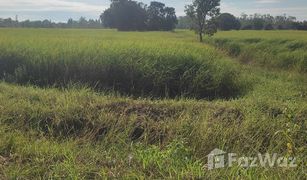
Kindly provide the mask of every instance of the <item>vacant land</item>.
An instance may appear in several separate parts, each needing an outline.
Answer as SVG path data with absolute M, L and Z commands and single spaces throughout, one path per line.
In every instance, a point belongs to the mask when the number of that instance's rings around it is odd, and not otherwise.
M 110 30 L 56 30 L 34 29 L 0 29 L 0 119 L 0 179 L 13 178 L 51 178 L 88 179 L 108 177 L 113 178 L 151 178 L 155 179 L 168 178 L 237 178 L 241 179 L 276 178 L 303 179 L 306 174 L 306 140 L 307 98 L 306 53 L 307 33 L 296 31 L 254 31 L 222 32 L 207 40 L 207 44 L 200 44 L 192 32 L 186 31 L 178 31 L 171 33 L 149 32 L 118 32 Z M 253 157 L 260 153 L 276 153 L 285 157 L 296 157 L 297 168 L 283 167 L 260 167 L 244 168 L 237 165 L 225 169 L 208 170 L 207 155 L 216 148 L 243 156 Z

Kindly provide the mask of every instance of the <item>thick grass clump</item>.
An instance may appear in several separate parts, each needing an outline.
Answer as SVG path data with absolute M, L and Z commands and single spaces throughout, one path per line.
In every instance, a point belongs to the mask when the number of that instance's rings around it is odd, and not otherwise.
M 246 31 L 240 33 L 236 32 L 228 32 L 224 33 L 222 32 L 215 38 L 208 40 L 209 43 L 221 49 L 226 51 L 230 56 L 236 57 L 243 63 L 259 65 L 265 67 L 289 70 L 305 73 L 307 72 L 307 45 L 306 32 L 304 37 L 304 32 L 297 32 L 293 31 L 287 32 L 258 32 L 250 31 L 244 32 Z
M 21 83 L 29 83 L 42 86 L 50 85 L 65 86 L 70 83 L 81 83 L 103 90 L 114 90 L 124 94 L 139 96 L 166 97 L 175 97 L 180 96 L 198 98 L 227 98 L 239 95 L 242 91 L 239 78 L 239 71 L 235 64 L 218 55 L 216 51 L 208 47 L 191 43 L 184 43 L 174 38 L 174 39 L 167 42 L 162 41 L 158 42 L 150 39 L 138 40 L 133 40 L 133 36 L 127 40 L 122 40 L 115 35 L 110 34 L 111 40 L 105 37 L 100 40 L 95 40 L 90 37 L 77 38 L 80 33 L 74 32 L 76 37 L 72 38 L 55 39 L 44 36 L 34 39 L 35 35 L 26 38 L 21 41 L 17 38 L 11 37 L 8 39 L 2 37 L 0 41 L 0 76 L 7 81 Z

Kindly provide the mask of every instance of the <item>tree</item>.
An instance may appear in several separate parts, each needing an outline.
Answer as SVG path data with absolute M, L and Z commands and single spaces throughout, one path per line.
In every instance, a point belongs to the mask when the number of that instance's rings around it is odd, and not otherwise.
M 192 25 L 191 21 L 192 21 L 190 17 L 186 16 L 180 16 L 179 18 L 178 16 L 178 21 L 177 28 L 180 29 L 188 29 L 192 27 Z
M 149 30 L 167 30 L 165 31 L 173 30 L 178 22 L 175 11 L 175 9 L 171 7 L 165 7 L 165 4 L 155 1 L 154 1 L 150 3 L 150 5 L 147 10 L 147 15 L 148 19 L 147 24 Z
M 41 27 L 44 28 L 51 28 L 52 27 L 52 23 L 51 20 L 45 20 L 41 22 Z
M 228 13 L 224 13 L 222 14 L 217 17 L 217 21 L 218 27 L 220 30 L 228 31 L 229 30 L 239 30 L 241 28 L 241 24 L 239 20 L 233 15 Z
M 301 22 L 297 21 L 296 17 L 290 16 L 286 16 L 286 14 L 279 16 L 273 17 L 272 15 L 268 14 L 263 14 L 265 15 L 260 14 L 248 15 L 244 14 L 243 13 L 239 19 L 241 23 L 241 29 L 245 30 L 249 29 L 260 30 L 265 29 L 263 30 L 283 29 L 298 29 L 303 22 Z
M 148 20 L 147 25 L 149 30 L 161 30 L 161 27 L 162 29 L 165 14 L 164 10 L 165 4 L 158 2 L 154 1 L 150 3 L 150 5 L 147 10 Z
M 81 28 L 86 27 L 87 27 L 88 23 L 86 19 L 86 18 L 81 16 L 79 19 L 78 23 Z
M 307 21 L 303 21 L 305 22 L 300 22 L 297 26 L 297 30 L 307 30 Z
M 166 7 L 165 4 L 155 1 L 151 2 L 149 6 L 130 0 L 111 0 L 111 5 L 109 9 L 105 10 L 101 16 L 101 20 L 105 27 L 116 28 L 119 30 L 157 30 L 155 31 L 164 30 L 173 30 L 178 22 L 177 19 L 174 8 L 170 7 Z
M 116 28 L 119 30 L 144 30 L 146 27 L 146 23 L 147 17 L 145 6 L 141 3 L 135 2 L 137 1 L 127 0 L 111 0 L 111 5 L 109 9 L 105 10 L 103 14 L 101 15 L 101 19 L 105 27 Z
M 188 17 L 189 16 L 193 21 L 193 27 L 192 27 L 199 35 L 199 39 L 201 43 L 203 40 L 203 35 L 212 35 L 215 31 L 216 33 L 216 27 L 213 23 L 213 19 L 220 13 L 220 9 L 218 8 L 220 5 L 220 0 L 193 0 L 193 2 L 191 5 L 187 5 L 185 11 Z
M 264 30 L 273 30 L 274 28 L 272 24 L 270 22 L 268 25 L 267 23 L 264 27 Z
M 67 27 L 72 28 L 74 23 L 73 19 L 71 18 L 69 18 L 67 22 Z
M 262 30 L 264 28 L 265 22 L 263 19 L 259 18 L 254 18 L 253 21 L 253 28 L 256 30 Z
M 168 31 L 173 30 L 175 29 L 177 24 L 178 24 L 177 15 L 176 17 L 175 9 L 171 7 L 167 7 L 164 9 L 165 13 L 165 18 L 163 26 L 163 30 L 164 30 Z

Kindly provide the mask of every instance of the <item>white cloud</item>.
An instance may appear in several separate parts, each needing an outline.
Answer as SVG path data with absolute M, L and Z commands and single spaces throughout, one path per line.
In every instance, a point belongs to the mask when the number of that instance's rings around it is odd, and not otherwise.
M 0 0 L 1 5 L 0 7 L 0 11 L 30 11 L 34 12 L 45 11 L 59 11 L 80 12 L 100 12 L 108 7 L 101 5 L 95 5 L 83 2 L 70 1 L 64 0 Z
M 297 17 L 298 20 L 306 20 L 307 18 L 307 13 L 306 15 L 307 9 L 307 7 L 305 6 L 297 6 L 281 8 L 282 7 L 274 7 L 260 6 L 245 8 L 240 8 L 234 3 L 229 2 L 229 3 L 222 2 L 221 5 L 221 11 L 224 12 L 228 12 L 234 14 L 235 16 L 239 16 L 243 13 L 250 14 L 258 13 L 262 14 L 281 15 L 285 14 L 285 13 L 290 16 L 294 16 Z M 275 1 L 275 0 L 257 0 L 257 2 L 260 1 L 262 1 L 262 4 L 265 1 L 268 3 L 270 1 L 272 2 Z M 278 1 L 280 2 L 281 0 L 276 0 L 276 3 Z
M 256 0 L 256 3 L 263 4 L 268 4 L 275 3 L 279 3 L 283 0 Z
M 83 16 L 90 18 L 97 18 L 101 12 L 109 6 L 110 2 L 109 0 L 0 0 L 0 17 L 14 17 L 17 13 L 22 19 L 29 18 L 40 19 L 45 18 L 57 21 L 64 21 L 70 17 L 79 18 L 77 17 Z M 237 16 L 244 12 L 248 14 L 260 13 L 263 14 L 269 13 L 273 15 L 280 15 L 286 13 L 289 15 L 296 16 L 300 20 L 307 20 L 307 5 L 300 6 L 292 2 L 291 6 L 286 6 L 285 2 L 291 0 L 246 0 L 240 2 L 233 0 L 221 0 L 221 8 L 222 12 L 229 12 Z M 165 2 L 168 6 L 172 6 L 176 7 L 177 15 L 185 15 L 184 10 L 184 5 L 192 3 L 192 0 L 172 0 L 160 0 L 161 2 Z M 136 0 L 148 3 L 153 0 Z
M 221 6 L 220 7 L 222 12 L 228 12 L 233 14 L 237 16 L 238 16 L 243 12 L 242 9 L 239 8 L 232 3 L 227 3 L 221 2 Z

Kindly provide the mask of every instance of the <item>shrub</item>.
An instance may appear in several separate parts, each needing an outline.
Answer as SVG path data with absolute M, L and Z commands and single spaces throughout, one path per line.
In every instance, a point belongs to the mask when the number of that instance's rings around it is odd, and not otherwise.
M 303 42 L 297 41 L 292 41 L 294 42 L 290 42 L 287 44 L 287 48 L 292 51 L 299 50 L 297 49 L 302 49 L 307 47 L 307 44 Z
M 241 50 L 241 49 L 240 45 L 239 45 L 235 43 L 229 43 L 227 47 L 230 55 L 233 56 L 238 56 L 240 54 Z

